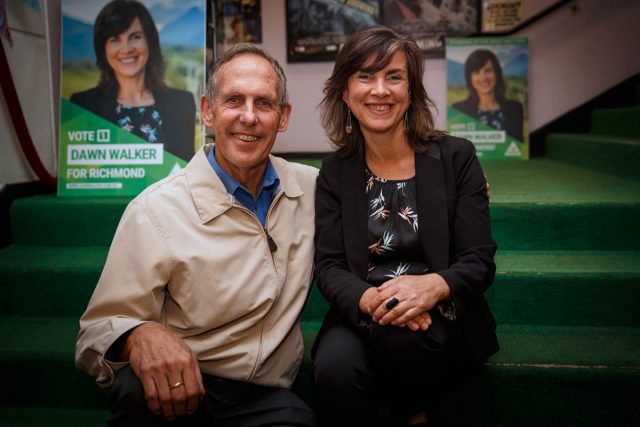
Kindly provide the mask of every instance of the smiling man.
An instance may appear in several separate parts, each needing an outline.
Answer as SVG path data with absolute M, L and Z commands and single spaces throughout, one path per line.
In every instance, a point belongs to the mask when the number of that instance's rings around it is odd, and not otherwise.
M 96 377 L 99 385 L 112 388 L 110 425 L 232 425 L 253 426 L 272 425 L 315 426 L 313 412 L 289 389 L 302 361 L 302 340 L 299 317 L 311 283 L 314 227 L 314 194 L 317 169 L 290 163 L 269 154 L 278 133 L 287 129 L 290 113 L 284 73 L 277 61 L 255 45 L 239 44 L 223 55 L 216 65 L 201 103 L 203 122 L 215 131 L 215 144 L 205 145 L 182 171 L 151 186 L 129 204 L 118 227 L 101 277 L 81 322 L 76 352 L 77 367 Z

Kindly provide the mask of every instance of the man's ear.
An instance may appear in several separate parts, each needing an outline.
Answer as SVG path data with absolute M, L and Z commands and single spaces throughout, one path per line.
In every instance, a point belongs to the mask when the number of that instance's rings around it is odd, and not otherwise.
M 215 119 L 215 111 L 214 106 L 207 96 L 203 95 L 200 99 L 201 115 L 203 123 L 208 127 L 213 127 Z
M 279 132 L 283 132 L 287 129 L 290 116 L 292 108 L 290 104 L 286 104 L 285 106 L 281 107 L 281 115 L 278 130 Z

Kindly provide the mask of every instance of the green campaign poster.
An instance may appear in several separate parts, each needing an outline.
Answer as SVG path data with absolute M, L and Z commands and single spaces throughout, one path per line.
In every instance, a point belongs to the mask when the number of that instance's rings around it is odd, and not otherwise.
M 58 189 L 58 196 L 135 196 L 150 184 L 183 168 L 203 142 L 203 132 L 197 100 L 203 91 L 205 78 L 205 0 L 141 0 L 135 1 L 63 0 L 62 55 Z
M 479 157 L 485 159 L 529 159 L 529 144 L 527 108 L 528 90 L 528 39 L 521 37 L 498 38 L 455 38 L 446 40 L 447 76 L 447 129 L 450 134 L 468 139 L 474 143 Z

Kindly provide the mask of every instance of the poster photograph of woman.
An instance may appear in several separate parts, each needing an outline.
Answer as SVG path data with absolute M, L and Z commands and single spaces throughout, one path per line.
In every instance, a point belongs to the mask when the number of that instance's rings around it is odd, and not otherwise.
M 204 1 L 118 0 L 100 1 L 63 0 L 63 57 L 61 89 L 60 177 L 59 194 L 76 193 L 95 195 L 135 194 L 151 182 L 185 165 L 202 143 L 202 128 L 198 118 L 196 101 L 204 85 Z M 93 174 L 76 171 L 67 172 L 67 168 L 78 169 L 84 166 Z M 81 147 L 82 143 L 97 143 L 89 147 Z M 126 145 L 121 147 L 109 147 L 110 144 Z M 143 146 L 128 147 L 132 144 L 147 144 Z M 99 167 L 105 169 L 99 173 L 94 170 Z M 142 148 L 149 150 L 142 155 Z
M 528 158 L 527 106 L 528 88 L 528 59 L 527 38 L 513 37 L 511 38 L 488 38 L 447 39 L 447 114 L 448 131 L 455 135 L 464 137 L 473 141 L 480 157 L 487 158 Z

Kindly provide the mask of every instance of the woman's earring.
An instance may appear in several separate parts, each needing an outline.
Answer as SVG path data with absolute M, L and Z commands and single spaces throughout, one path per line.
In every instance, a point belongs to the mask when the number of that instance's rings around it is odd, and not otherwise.
M 345 130 L 347 134 L 351 134 L 353 128 L 352 125 L 352 120 L 350 108 L 348 108 L 347 121 L 345 128 Z
M 408 109 L 405 113 L 404 118 L 404 125 L 405 131 L 407 131 L 409 130 L 408 119 Z

